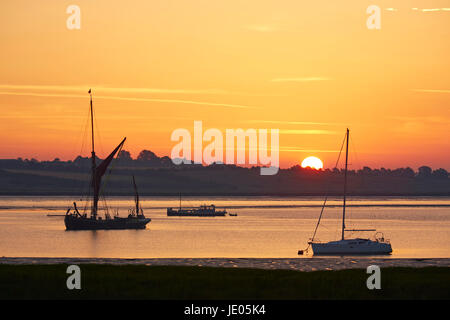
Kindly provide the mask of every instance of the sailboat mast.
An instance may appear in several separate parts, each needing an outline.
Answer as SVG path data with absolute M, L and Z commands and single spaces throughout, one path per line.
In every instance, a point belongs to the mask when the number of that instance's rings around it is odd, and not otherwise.
M 95 165 L 95 159 L 94 154 L 95 156 L 94 139 L 94 133 L 93 116 L 93 106 L 91 90 L 89 90 L 90 98 L 90 109 L 91 121 L 91 125 L 92 143 L 92 156 L 93 162 Z
M 346 138 L 346 158 L 345 162 L 344 181 L 344 185 L 343 204 L 343 210 L 342 229 L 342 240 L 344 240 L 345 222 L 346 199 L 347 187 L 347 177 L 348 159 L 348 155 L 349 135 L 349 130 L 347 127 Z
M 136 215 L 139 215 L 139 196 L 136 183 L 135 184 L 135 179 L 134 175 L 132 176 L 133 180 L 133 184 L 135 192 L 135 201 L 136 211 Z
M 96 190 L 96 181 L 95 177 L 96 165 L 95 157 L 94 138 L 94 134 L 93 113 L 93 106 L 91 89 L 89 89 L 90 101 L 90 107 L 91 123 L 92 143 L 92 150 L 91 154 L 92 160 L 92 179 L 93 189 Z M 98 199 L 96 199 L 96 195 L 94 191 L 94 198 L 91 214 L 95 219 L 97 215 L 97 207 Z

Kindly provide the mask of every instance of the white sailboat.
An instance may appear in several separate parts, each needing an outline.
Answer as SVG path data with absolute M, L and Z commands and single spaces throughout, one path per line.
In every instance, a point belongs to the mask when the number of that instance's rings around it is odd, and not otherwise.
M 346 136 L 346 154 L 344 178 L 344 189 L 343 202 L 342 223 L 341 238 L 340 240 L 323 243 L 315 239 L 315 235 L 321 219 L 326 200 L 325 201 L 313 236 L 308 243 L 307 252 L 310 246 L 311 247 L 314 255 L 370 255 L 389 254 L 393 251 L 389 240 L 384 239 L 383 233 L 375 233 L 374 239 L 362 238 L 345 238 L 345 232 L 376 232 L 376 229 L 346 229 L 345 220 L 346 204 L 347 182 L 348 149 L 349 139 L 349 129 L 347 129 Z M 298 254 L 303 254 L 303 250 L 299 250 Z

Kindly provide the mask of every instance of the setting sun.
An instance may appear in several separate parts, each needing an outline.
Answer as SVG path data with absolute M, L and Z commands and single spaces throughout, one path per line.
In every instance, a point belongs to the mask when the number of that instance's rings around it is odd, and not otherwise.
M 315 169 L 322 169 L 323 167 L 323 163 L 319 158 L 312 156 L 305 158 L 302 162 L 301 167 L 305 168 L 308 167 Z

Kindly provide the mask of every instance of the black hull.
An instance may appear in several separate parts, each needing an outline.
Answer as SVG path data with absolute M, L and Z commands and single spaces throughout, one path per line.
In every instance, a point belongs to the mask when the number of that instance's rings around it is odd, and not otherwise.
M 66 230 L 113 230 L 136 229 L 145 229 L 147 224 L 152 220 L 149 218 L 138 218 L 134 217 L 128 218 L 118 218 L 101 220 L 97 220 L 88 218 L 66 215 L 64 222 L 65 222 Z

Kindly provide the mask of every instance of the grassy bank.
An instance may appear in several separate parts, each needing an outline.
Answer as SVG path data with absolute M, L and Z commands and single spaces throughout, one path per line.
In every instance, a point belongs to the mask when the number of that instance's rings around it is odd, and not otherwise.
M 385 268 L 381 270 L 381 290 L 367 290 L 366 280 L 369 275 L 363 270 L 301 272 L 285 270 L 238 269 L 225 268 L 133 265 L 121 266 L 89 264 L 91 265 L 81 265 L 81 290 L 68 290 L 66 286 L 67 276 L 66 271 L 67 265 L 0 265 L 0 299 L 450 299 L 450 268 L 437 267 L 421 268 Z

